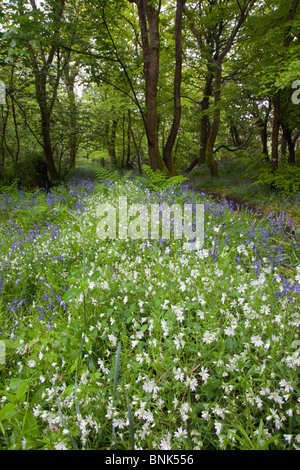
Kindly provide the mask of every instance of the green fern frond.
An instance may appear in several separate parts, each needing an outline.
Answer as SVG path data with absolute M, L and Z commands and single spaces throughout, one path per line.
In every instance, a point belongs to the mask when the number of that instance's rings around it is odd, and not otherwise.
M 115 170 L 113 171 L 106 168 L 100 168 L 96 170 L 96 172 L 97 180 L 102 183 L 105 182 L 111 181 L 115 182 L 119 180 L 121 178 L 117 170 Z
M 122 178 L 126 180 L 128 180 L 131 176 L 133 174 L 133 170 L 130 170 L 128 171 L 124 174 Z
M 140 180 L 149 190 L 156 191 L 160 191 L 166 188 L 173 186 L 178 186 L 188 179 L 180 175 L 171 177 L 166 169 L 154 171 L 149 165 L 143 165 L 142 167 L 144 175 L 148 178 L 142 178 L 136 177 L 136 180 Z M 132 170 L 128 171 L 124 176 L 121 176 L 117 170 L 113 171 L 104 167 L 96 170 L 96 174 L 98 182 L 102 188 L 108 181 L 116 182 L 122 180 L 128 180 L 133 172 Z
M 165 185 L 168 186 L 176 186 L 180 185 L 184 182 L 188 180 L 189 179 L 180 175 L 172 177 L 171 177 L 166 181 Z
M 143 165 L 142 168 L 144 173 L 148 178 L 148 180 L 144 180 L 144 182 L 148 188 L 148 189 L 156 191 L 157 190 L 162 190 L 167 187 L 180 185 L 181 184 L 188 179 L 180 175 L 171 177 L 170 176 L 166 169 L 154 171 L 149 165 Z

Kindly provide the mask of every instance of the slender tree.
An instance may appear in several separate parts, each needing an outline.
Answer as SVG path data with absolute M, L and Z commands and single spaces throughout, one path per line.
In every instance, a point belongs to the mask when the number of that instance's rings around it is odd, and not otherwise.
M 272 140 L 271 167 L 273 172 L 278 168 L 279 152 L 279 140 L 280 128 L 282 124 L 285 113 L 289 102 L 285 100 L 285 105 L 283 102 L 282 90 L 279 88 L 273 96 L 272 100 L 273 104 L 273 117 Z M 285 28 L 285 32 L 283 42 L 284 54 L 288 48 L 294 36 L 291 34 L 292 28 L 292 22 L 296 14 L 297 9 L 299 6 L 298 0 L 291 0 L 287 17 L 287 24 Z M 289 142 L 290 148 L 292 150 L 291 144 L 291 140 L 285 127 L 284 133 Z M 293 155 L 292 157 L 293 161 L 294 159 Z
M 200 25 L 198 29 L 193 20 L 190 25 L 191 30 L 195 37 L 201 52 L 206 59 L 207 75 L 204 90 L 204 96 L 202 101 L 203 113 L 201 127 L 201 149 L 202 154 L 201 163 L 203 162 L 204 150 L 205 147 L 205 159 L 212 177 L 218 177 L 218 165 L 214 155 L 214 147 L 218 134 L 220 123 L 220 110 L 222 75 L 222 69 L 224 60 L 230 52 L 238 34 L 241 28 L 245 22 L 256 0 L 245 0 L 241 3 L 236 0 L 237 12 L 233 21 L 226 21 L 221 14 L 215 17 L 215 9 L 218 7 L 222 13 L 224 5 L 222 0 L 208 0 L 205 2 L 202 1 L 198 3 L 198 14 L 200 17 Z M 214 106 L 211 125 L 209 127 L 206 115 L 208 107 L 208 100 L 211 92 Z M 201 16 L 207 14 L 209 21 L 204 32 L 201 23 Z M 189 18 L 194 18 L 191 14 Z M 212 16 L 211 21 L 208 17 Z
M 64 73 L 64 79 L 67 91 L 68 101 L 68 111 L 70 128 L 69 141 L 69 164 L 71 168 L 74 168 L 76 164 L 76 157 L 78 149 L 78 108 L 76 100 L 75 83 L 77 75 L 78 77 L 80 62 L 78 58 L 73 64 L 68 63 L 65 68 Z
M 159 16 L 161 8 L 161 0 L 159 1 L 157 7 L 153 2 L 146 0 L 129 0 L 129 2 L 137 5 L 140 26 L 143 61 L 143 70 L 145 85 L 145 104 L 146 108 L 145 117 L 145 126 L 148 145 L 148 151 L 150 163 L 153 170 L 164 167 L 163 166 L 159 145 L 157 106 L 157 91 L 159 75 L 160 42 L 159 23 Z
M 172 151 L 175 143 L 179 128 L 181 116 L 181 92 L 182 70 L 182 17 L 186 0 L 177 0 L 175 23 L 175 63 L 174 86 L 174 100 L 173 121 L 171 129 L 167 140 L 163 150 L 163 157 L 166 167 L 171 175 L 175 175 L 176 172 L 172 156 Z

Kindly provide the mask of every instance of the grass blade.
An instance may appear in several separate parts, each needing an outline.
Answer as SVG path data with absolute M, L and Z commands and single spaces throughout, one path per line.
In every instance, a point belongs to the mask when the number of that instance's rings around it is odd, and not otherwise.
M 73 437 L 69 431 L 68 430 L 65 420 L 64 416 L 61 409 L 60 404 L 56 391 L 57 390 L 53 387 L 56 399 L 58 410 L 64 429 L 68 432 L 68 436 L 73 450 L 79 450 L 75 441 Z
M 128 414 L 129 422 L 130 437 L 131 447 L 133 451 L 134 449 L 134 428 L 133 419 L 130 407 L 128 395 L 128 391 L 126 391 L 126 397 Z
M 119 343 L 116 355 L 115 368 L 114 380 L 113 397 L 113 401 L 115 402 L 116 395 L 116 391 L 118 378 L 118 374 L 120 361 L 121 347 L 121 342 L 119 342 Z M 114 425 L 112 427 L 112 433 L 113 439 L 115 442 L 115 437 L 116 437 Z M 113 447 L 116 451 L 116 447 L 114 444 Z
M 114 381 L 113 398 L 115 402 L 117 384 L 118 377 L 118 373 L 120 361 L 121 347 L 121 341 L 118 346 L 118 348 L 116 356 L 115 369 Z
M 78 369 L 78 365 L 80 361 L 83 344 L 84 339 L 84 335 L 82 335 L 82 339 L 78 356 L 77 360 L 75 376 L 74 393 L 75 391 L 75 401 L 76 411 L 77 415 L 80 415 L 80 409 L 78 404 L 77 395 L 77 385 Z

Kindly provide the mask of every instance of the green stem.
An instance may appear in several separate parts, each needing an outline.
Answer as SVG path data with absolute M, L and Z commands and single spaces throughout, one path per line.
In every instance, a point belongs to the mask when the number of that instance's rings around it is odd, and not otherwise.
M 25 414 L 23 421 L 21 433 L 19 437 L 18 441 L 16 445 L 16 447 L 17 449 L 20 444 L 21 440 L 24 434 L 25 423 L 26 421 L 27 415 L 29 404 L 29 389 L 28 387 L 27 396 L 27 400 Z
M 250 411 L 249 406 L 246 395 L 245 387 L 242 385 L 243 392 L 246 408 L 248 420 L 250 428 L 252 438 L 253 444 L 255 439 L 254 435 L 254 431 L 252 423 Z

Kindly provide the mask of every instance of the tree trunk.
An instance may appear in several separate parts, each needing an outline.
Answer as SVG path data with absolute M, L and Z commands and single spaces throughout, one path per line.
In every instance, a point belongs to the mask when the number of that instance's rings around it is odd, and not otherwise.
M 115 143 L 116 145 L 116 134 L 118 122 L 116 119 L 113 119 L 110 136 L 109 141 L 109 153 L 110 163 L 112 167 L 115 167 L 117 165 L 116 152 Z
M 280 126 L 282 121 L 284 117 L 284 112 L 281 108 L 281 91 L 279 90 L 275 94 L 273 98 L 274 114 L 273 124 L 272 139 L 272 149 L 271 164 L 271 168 L 274 173 L 278 167 L 278 158 L 279 150 L 278 152 L 279 138 Z M 283 44 L 284 48 L 288 49 L 291 42 L 293 38 L 291 34 L 292 22 L 295 16 L 298 6 L 298 0 L 292 0 L 291 2 L 287 19 L 287 25 L 285 31 L 285 36 Z
M 218 177 L 218 164 L 214 157 L 214 145 L 218 134 L 220 122 L 220 111 L 218 108 L 218 104 L 221 98 L 221 80 L 222 64 L 224 59 L 231 49 L 238 33 L 240 29 L 246 20 L 254 4 L 254 0 L 249 1 L 238 2 L 240 13 L 225 44 L 221 39 L 221 32 L 224 27 L 222 19 L 214 25 L 211 26 L 210 33 L 214 40 L 214 45 L 210 39 L 205 41 L 203 36 L 200 31 L 196 29 L 193 19 L 190 25 L 191 30 L 195 37 L 202 53 L 208 54 L 212 67 L 215 67 L 214 74 L 215 78 L 214 97 L 214 104 L 215 108 L 212 126 L 210 130 L 205 151 L 205 157 L 210 173 L 211 177 Z M 201 154 L 200 161 L 203 162 L 203 155 L 205 143 L 205 119 L 203 125 L 203 136 L 201 139 Z M 198 2 L 201 17 L 201 2 Z M 214 2 L 210 2 L 212 7 Z
M 191 172 L 195 166 L 199 164 L 199 157 L 196 157 L 191 163 L 188 167 L 183 173 L 183 174 L 187 174 Z
M 126 168 L 129 168 L 129 166 L 131 155 L 131 135 L 133 132 L 132 133 L 131 118 L 131 112 L 132 111 L 128 110 L 128 118 L 127 137 L 127 153 Z
M 145 91 L 145 102 L 146 106 L 145 119 L 145 125 L 148 147 L 148 153 L 151 167 L 155 171 L 159 168 L 163 168 L 163 163 L 159 149 L 158 127 L 157 110 L 157 88 L 159 72 L 160 39 L 159 34 L 159 11 L 147 0 L 136 0 L 138 11 L 140 26 L 142 42 L 144 69 Z
M 295 135 L 293 137 L 293 144 L 295 148 L 296 144 L 296 143 L 300 136 L 300 131 L 297 131 Z
M 164 145 L 163 156 L 164 162 L 171 176 L 175 176 L 176 171 L 172 157 L 172 152 L 179 128 L 181 116 L 181 92 L 182 70 L 182 19 L 183 11 L 186 0 L 177 0 L 175 24 L 175 64 L 174 87 L 174 111 L 172 127 L 165 146 Z
M 55 166 L 53 152 L 51 143 L 50 122 L 50 116 L 45 110 L 41 109 L 41 121 L 42 127 L 43 147 L 47 165 L 50 181 L 52 183 L 57 185 L 60 180 L 60 176 Z
M 242 143 L 239 136 L 238 130 L 236 126 L 237 125 L 232 124 L 230 127 L 230 131 L 234 146 L 236 147 L 240 147 Z
M 35 74 L 35 81 L 36 95 L 37 101 L 39 105 L 41 116 L 41 128 L 43 143 L 43 148 L 48 170 L 50 182 L 57 185 L 60 180 L 60 176 L 55 166 L 54 157 L 52 146 L 50 124 L 51 112 L 48 108 L 47 104 L 46 81 L 46 76 L 36 71 Z
M 17 147 L 14 157 L 15 162 L 18 162 L 20 153 L 20 141 L 19 134 L 18 123 L 15 105 L 14 94 L 14 66 L 12 66 L 10 78 L 11 99 L 11 104 L 12 114 L 14 126 L 14 130 L 16 139 Z
M 157 110 L 157 88 L 159 72 L 159 54 L 160 50 L 159 27 L 159 15 L 156 9 L 146 0 L 144 0 L 149 29 L 149 53 L 146 77 L 146 118 L 147 126 L 148 150 L 151 167 L 155 170 L 158 168 L 162 168 L 161 161 L 161 157 L 159 149 L 158 127 Z
M 78 73 L 78 67 L 79 65 L 77 61 L 70 71 L 69 64 L 65 69 L 65 80 L 67 89 L 69 105 L 69 110 L 70 128 L 71 128 L 69 140 L 69 164 L 71 168 L 75 168 L 76 164 L 76 158 L 78 147 L 77 128 L 78 124 L 77 117 L 77 110 L 75 90 L 75 83 L 76 77 Z
M 287 141 L 284 135 L 284 134 L 283 132 L 281 139 L 281 156 L 282 158 L 285 154 L 286 156 L 287 150 Z
M 217 60 L 215 63 L 215 75 L 214 98 L 214 104 L 215 108 L 213 121 L 209 135 L 205 155 L 207 164 L 212 178 L 218 178 L 218 164 L 214 157 L 214 147 L 216 139 L 218 134 L 220 123 L 220 115 L 219 102 L 221 98 L 221 80 L 222 72 L 221 61 Z
M 43 141 L 43 147 L 46 160 L 49 177 L 52 184 L 58 184 L 61 179 L 59 173 L 56 168 L 53 156 L 53 151 L 51 141 L 50 120 L 57 95 L 59 83 L 62 76 L 64 67 L 61 63 L 61 57 L 59 53 L 59 48 L 55 40 L 49 47 L 47 55 L 43 46 L 40 42 L 39 52 L 36 51 L 28 39 L 25 42 L 30 58 L 30 65 L 35 78 L 35 87 L 36 99 L 40 109 L 41 119 L 41 129 Z M 57 28 L 55 31 L 57 41 L 60 36 L 60 29 L 63 22 L 63 15 L 65 7 L 65 0 L 61 0 L 58 2 L 54 2 L 51 6 L 51 13 L 56 20 Z M 47 89 L 47 85 L 49 85 L 51 76 L 50 71 L 53 64 L 57 67 L 55 77 L 53 77 L 52 88 L 48 97 Z M 18 6 L 18 12 L 21 17 L 25 15 L 23 2 L 17 2 Z M 38 11 L 36 3 L 31 0 L 32 11 Z M 69 53 L 66 59 L 69 60 Z
M 207 115 L 203 115 L 201 119 L 200 130 L 200 144 L 199 165 L 204 164 L 206 156 L 205 158 L 207 144 L 210 131 L 210 125 L 209 118 Z M 207 108 L 205 109 L 208 109 L 209 105 L 207 101 Z
M 34 69 L 35 81 L 35 86 L 36 98 L 40 109 L 41 119 L 41 128 L 43 143 L 43 148 L 49 175 L 50 182 L 55 185 L 59 183 L 61 179 L 59 173 L 56 168 L 54 160 L 54 153 L 52 147 L 52 141 L 51 136 L 50 123 L 52 111 L 49 107 L 47 103 L 47 77 L 46 70 L 40 70 Z
M 3 167 L 5 163 L 6 150 L 5 152 L 5 142 L 6 132 L 8 119 L 9 113 L 8 102 L 6 99 L 7 105 L 7 110 L 5 114 L 4 111 L 4 106 L 0 104 L 1 109 L 0 120 L 0 127 L 1 131 L 0 144 L 0 163 Z
M 123 113 L 122 122 L 122 157 L 121 168 L 123 169 L 125 165 L 126 144 L 126 133 L 125 128 L 126 118 L 125 113 Z
M 200 128 L 200 146 L 199 165 L 204 164 L 206 160 L 205 159 L 206 149 L 209 135 L 210 131 L 210 122 L 208 114 L 207 116 L 207 111 L 209 108 L 209 101 L 212 94 L 212 89 L 214 73 L 211 63 L 207 63 L 207 72 L 204 90 L 204 95 L 201 104 L 201 110 L 202 114 Z
M 14 125 L 15 137 L 16 135 L 17 148 L 15 156 L 15 162 L 18 162 L 20 153 L 20 142 L 18 126 L 17 118 L 16 113 L 15 104 L 13 98 L 12 100 L 12 113 Z
M 269 161 L 268 142 L 268 133 L 267 131 L 268 119 L 265 119 L 262 126 L 260 130 L 260 134 L 262 145 L 262 153 L 267 156 L 266 157 L 267 161 Z
M 292 138 L 292 131 L 282 126 L 283 130 L 283 136 L 288 148 L 289 153 L 288 158 L 288 163 L 291 164 L 295 164 L 295 147 Z
M 279 91 L 274 95 L 273 100 L 274 114 L 273 118 L 272 141 L 271 165 L 272 172 L 276 171 L 278 167 L 278 162 L 279 152 L 278 148 L 279 144 L 279 137 L 281 122 L 280 99 L 281 94 L 279 89 Z
M 258 128 L 262 146 L 262 152 L 266 157 L 266 161 L 268 162 L 270 161 L 269 157 L 268 144 L 268 128 L 269 116 L 271 109 L 272 106 L 269 100 L 268 110 L 267 108 L 266 114 L 262 117 L 262 115 L 260 115 L 260 111 L 257 103 L 255 101 L 254 104 L 253 116 L 256 120 L 256 124 Z

